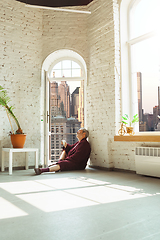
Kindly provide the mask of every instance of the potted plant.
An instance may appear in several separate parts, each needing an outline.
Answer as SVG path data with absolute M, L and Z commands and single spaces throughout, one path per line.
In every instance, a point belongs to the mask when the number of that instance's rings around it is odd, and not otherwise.
M 128 134 L 129 132 L 129 135 L 133 135 L 134 134 L 133 130 L 133 126 L 131 126 L 137 122 L 139 122 L 139 119 L 138 114 L 134 115 L 132 120 L 131 121 L 129 117 L 126 113 L 123 117 L 122 115 L 122 120 L 123 118 L 122 123 L 129 126 L 126 126 L 126 130 Z
M 26 134 L 24 134 L 20 126 L 18 119 L 16 117 L 13 112 L 13 106 L 10 106 L 9 108 L 8 104 L 10 100 L 10 98 L 7 94 L 7 92 L 1 85 L 0 88 L 0 104 L 6 111 L 12 131 L 11 130 L 9 134 L 11 137 L 11 141 L 14 149 L 15 148 L 23 148 L 26 138 Z M 16 131 L 14 131 L 12 125 L 11 118 L 14 119 L 15 122 L 18 128 Z

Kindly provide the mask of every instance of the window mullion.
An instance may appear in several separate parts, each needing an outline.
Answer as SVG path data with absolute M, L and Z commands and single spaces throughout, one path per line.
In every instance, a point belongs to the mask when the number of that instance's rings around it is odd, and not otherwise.
M 157 34 L 155 33 L 157 32 L 154 31 L 150 32 L 146 34 L 140 36 L 136 38 L 131 39 L 128 41 L 126 42 L 131 45 L 138 43 L 147 39 L 155 36 Z

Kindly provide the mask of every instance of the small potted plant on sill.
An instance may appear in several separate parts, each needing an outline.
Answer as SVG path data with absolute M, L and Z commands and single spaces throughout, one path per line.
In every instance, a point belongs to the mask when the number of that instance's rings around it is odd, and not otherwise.
M 11 138 L 11 142 L 13 146 L 13 148 L 23 148 L 23 147 L 25 143 L 26 138 L 26 134 L 24 134 L 21 128 L 18 120 L 14 114 L 13 111 L 13 106 L 10 106 L 9 108 L 8 104 L 10 100 L 10 98 L 7 94 L 7 92 L 1 85 L 0 88 L 0 104 L 6 111 L 9 121 L 12 131 L 11 130 L 9 134 Z M 16 131 L 14 131 L 12 126 L 11 119 L 12 118 L 13 118 L 18 128 Z
M 128 115 L 126 114 L 123 116 L 122 117 L 123 121 L 122 119 L 122 124 L 124 124 L 126 128 L 127 133 L 130 135 L 134 135 L 133 126 L 131 126 L 137 122 L 139 122 L 139 119 L 138 114 L 134 115 L 132 120 L 130 120 Z M 129 126 L 126 126 L 127 125 Z

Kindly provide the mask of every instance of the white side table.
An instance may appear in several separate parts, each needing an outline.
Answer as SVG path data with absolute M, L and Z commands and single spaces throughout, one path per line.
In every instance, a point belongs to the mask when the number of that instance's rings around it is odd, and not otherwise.
M 25 165 L 25 169 L 28 169 L 28 152 L 35 152 L 35 166 L 37 169 L 38 165 L 38 148 L 2 148 L 2 158 L 1 167 L 1 171 L 4 171 L 4 158 L 5 152 L 8 152 L 9 154 L 9 175 L 12 175 L 12 160 L 13 152 L 19 152 L 17 153 L 25 152 L 25 158 L 26 162 Z

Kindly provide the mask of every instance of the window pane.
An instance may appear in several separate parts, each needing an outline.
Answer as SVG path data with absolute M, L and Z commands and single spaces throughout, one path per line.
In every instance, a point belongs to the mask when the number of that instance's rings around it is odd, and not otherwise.
M 63 68 L 63 77 L 71 77 L 71 69 L 69 70 L 64 70 Z
M 51 72 L 51 77 L 57 77 L 55 78 L 60 77 L 81 77 L 82 75 L 82 70 L 79 65 L 75 62 L 70 60 L 64 60 L 60 62 L 55 65 Z
M 62 73 L 61 70 L 54 70 L 55 74 L 54 75 L 56 78 L 61 77 L 62 77 Z
M 78 65 L 80 64 L 75 63 L 77 62 L 72 61 L 72 68 L 82 68 Z
M 61 62 L 60 62 L 56 64 L 53 69 L 61 69 Z
M 71 61 L 69 60 L 65 60 L 63 61 L 62 62 L 62 68 L 65 69 L 71 69 Z
M 133 84 L 137 82 L 137 101 L 139 108 L 139 114 L 140 122 L 139 126 L 141 131 L 153 131 L 157 130 L 158 126 L 159 118 L 158 120 L 158 115 L 160 115 L 160 93 L 159 95 L 160 77 L 159 73 L 160 67 L 160 50 L 157 38 L 151 38 L 136 44 L 132 46 L 132 55 L 133 57 L 132 62 L 133 66 L 132 77 Z
M 160 0 L 140 0 L 138 4 L 134 6 L 132 10 L 131 21 L 131 30 L 132 28 L 131 34 L 131 38 L 135 38 L 139 36 L 148 33 L 146 32 L 155 31 L 153 30 L 157 31 L 159 30 L 160 14 Z
M 72 69 L 72 77 L 81 77 L 81 69 Z

